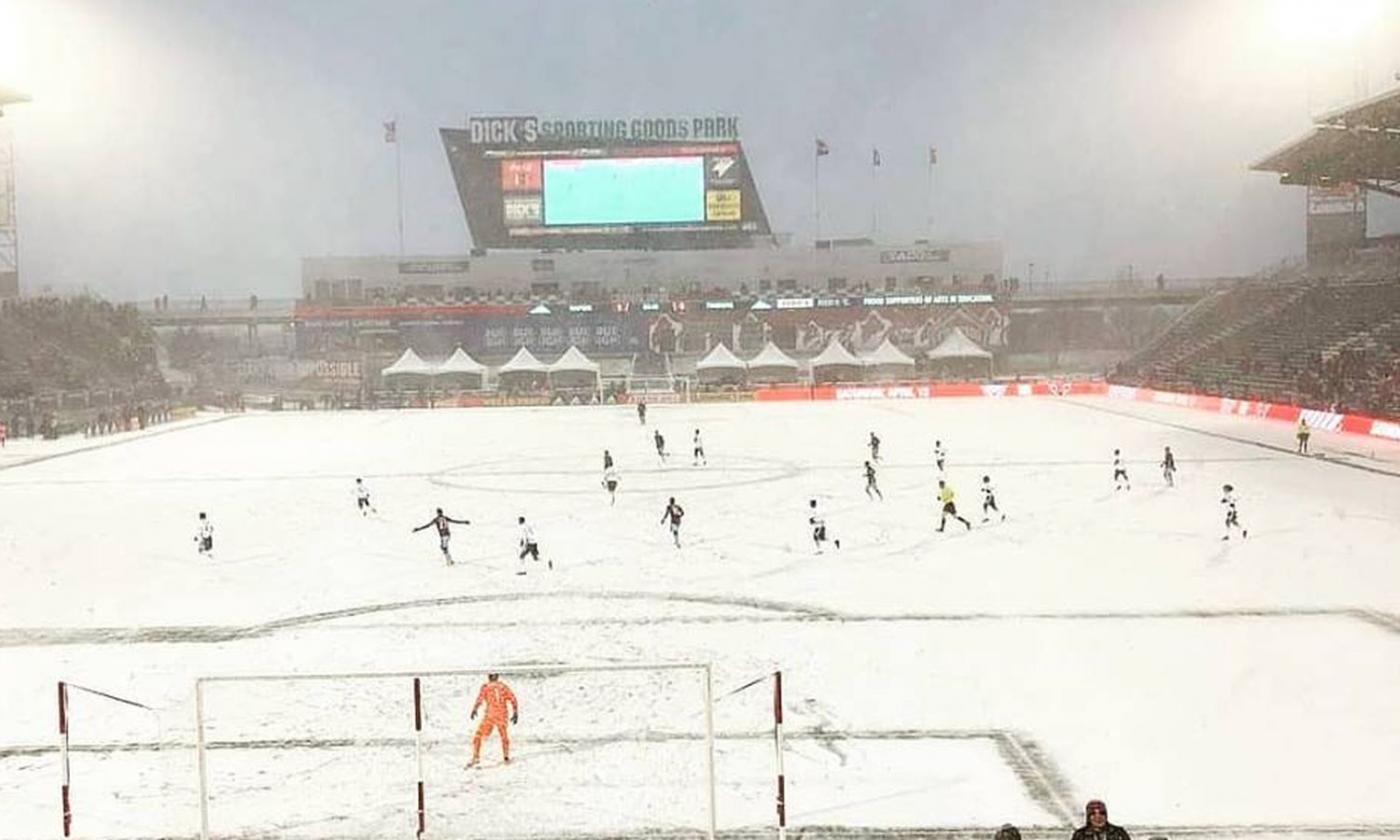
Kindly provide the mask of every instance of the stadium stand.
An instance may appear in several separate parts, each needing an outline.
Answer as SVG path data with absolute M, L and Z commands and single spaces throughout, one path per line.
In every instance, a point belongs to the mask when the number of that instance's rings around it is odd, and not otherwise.
M 118 306 L 86 296 L 67 299 L 49 297 L 7 300 L 0 309 L 0 420 L 7 422 L 11 435 L 50 434 L 88 428 L 99 414 L 129 405 L 129 416 L 137 416 L 138 404 L 162 398 L 167 390 L 158 370 L 154 333 L 142 323 L 134 306 Z
M 1184 315 L 1159 340 L 1118 368 L 1115 380 L 1171 390 L 1184 390 L 1400 417 L 1400 277 L 1380 282 L 1331 281 L 1244 286 L 1210 296 Z

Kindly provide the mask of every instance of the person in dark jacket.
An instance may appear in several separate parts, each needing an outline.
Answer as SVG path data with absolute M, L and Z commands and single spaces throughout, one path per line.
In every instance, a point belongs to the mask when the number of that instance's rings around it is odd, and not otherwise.
M 1008 823 L 1002 825 L 998 830 L 994 836 L 994 840 L 1022 840 L 1021 835 L 1018 828 L 1012 824 Z
M 1086 821 L 1085 825 L 1075 831 L 1071 840 L 1131 840 L 1128 832 L 1121 827 L 1108 822 L 1106 805 L 1103 801 L 1095 799 L 1088 802 L 1085 808 Z

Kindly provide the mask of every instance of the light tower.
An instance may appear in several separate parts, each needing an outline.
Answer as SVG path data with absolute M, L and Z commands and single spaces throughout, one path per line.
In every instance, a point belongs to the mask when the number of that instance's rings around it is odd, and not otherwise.
M 17 297 L 19 293 L 19 247 L 13 147 L 12 139 L 3 119 L 5 106 L 30 101 L 28 96 L 0 85 L 0 299 Z

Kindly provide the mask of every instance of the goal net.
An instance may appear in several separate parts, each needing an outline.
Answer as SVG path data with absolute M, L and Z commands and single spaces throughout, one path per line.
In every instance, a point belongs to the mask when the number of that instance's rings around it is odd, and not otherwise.
M 201 837 L 395 838 L 556 837 L 575 835 L 713 837 L 714 797 L 712 700 L 709 665 L 687 664 L 507 667 L 428 672 L 207 677 L 195 683 Z M 518 723 L 508 725 L 510 762 L 504 762 L 501 734 L 495 729 L 482 739 L 479 765 L 470 768 L 474 737 L 491 710 L 484 704 L 474 720 L 469 717 L 480 690 L 493 672 L 518 702 Z

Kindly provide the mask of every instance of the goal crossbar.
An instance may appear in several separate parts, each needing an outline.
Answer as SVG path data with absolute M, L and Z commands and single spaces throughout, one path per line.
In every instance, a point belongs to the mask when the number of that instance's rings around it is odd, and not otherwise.
M 196 685 L 219 682 L 291 681 L 413 678 L 465 676 L 496 674 L 506 675 L 510 674 L 540 676 L 587 672 L 631 672 L 695 670 L 710 673 L 710 663 L 686 663 L 667 662 L 650 664 L 547 665 L 483 667 L 463 669 L 381 672 L 303 673 L 277 674 L 237 674 L 206 676 L 196 679 Z
M 195 680 L 195 724 L 200 820 L 200 840 L 209 840 L 209 796 L 206 754 L 208 747 L 205 730 L 204 690 L 206 685 L 216 683 L 290 681 L 294 682 L 369 679 L 404 679 L 413 681 L 415 710 L 416 737 L 421 738 L 421 699 L 418 683 L 422 678 L 476 676 L 493 674 L 508 675 L 554 676 L 571 673 L 696 671 L 702 675 L 703 685 L 707 835 L 708 840 L 714 840 L 717 826 L 716 807 L 712 665 L 707 662 L 657 662 L 652 663 L 502 666 L 456 669 L 380 672 L 303 673 L 275 674 L 270 673 L 214 675 L 200 677 Z M 423 832 L 423 807 L 421 749 L 420 741 L 419 773 L 417 803 L 419 814 L 419 838 Z

